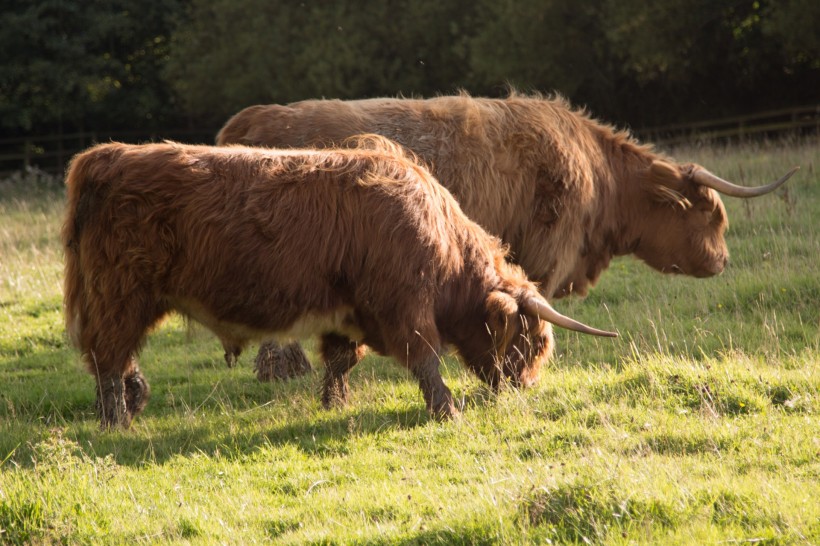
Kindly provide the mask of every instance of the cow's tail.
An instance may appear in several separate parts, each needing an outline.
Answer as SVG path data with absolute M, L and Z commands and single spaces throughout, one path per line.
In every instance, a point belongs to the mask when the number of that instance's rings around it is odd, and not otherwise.
M 61 233 L 61 237 L 65 258 L 63 303 L 66 329 L 67 335 L 75 347 L 80 347 L 80 338 L 85 314 L 88 284 L 82 265 L 81 244 L 85 225 L 93 220 L 108 188 L 103 170 L 110 162 L 112 153 L 119 146 L 115 144 L 104 144 L 81 153 L 73 158 L 67 170 L 65 181 L 67 188 L 67 202 L 65 218 Z

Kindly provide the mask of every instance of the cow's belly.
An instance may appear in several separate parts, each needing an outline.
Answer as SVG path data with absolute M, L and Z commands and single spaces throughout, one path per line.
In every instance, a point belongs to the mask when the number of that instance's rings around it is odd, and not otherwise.
M 349 306 L 342 306 L 328 312 L 308 312 L 286 325 L 266 327 L 255 327 L 244 323 L 220 319 L 198 300 L 189 299 L 169 298 L 170 306 L 188 317 L 202 324 L 214 333 L 225 343 L 240 346 L 252 341 L 262 342 L 275 340 L 284 342 L 301 339 L 324 333 L 336 333 L 347 337 L 355 341 L 361 341 L 365 335 L 356 322 L 353 308 Z
M 274 339 L 285 340 L 302 339 L 320 333 L 326 333 L 331 332 L 343 335 L 355 341 L 360 341 L 364 338 L 364 334 L 355 321 L 353 309 L 347 306 L 343 306 L 328 313 L 306 313 L 290 325 L 287 329 L 273 333 Z

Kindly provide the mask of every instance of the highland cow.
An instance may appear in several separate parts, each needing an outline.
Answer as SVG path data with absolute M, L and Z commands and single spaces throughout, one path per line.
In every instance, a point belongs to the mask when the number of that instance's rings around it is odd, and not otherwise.
M 540 288 L 545 296 L 558 298 L 571 294 L 586 295 L 614 256 L 634 255 L 658 271 L 705 278 L 722 272 L 729 258 L 724 233 L 729 222 L 718 192 L 735 197 L 753 197 L 773 191 L 792 174 L 759 189 L 741 187 L 719 178 L 697 164 L 678 164 L 635 139 L 574 109 L 561 97 L 524 96 L 514 93 L 505 99 L 473 98 L 465 94 L 423 100 L 383 98 L 350 101 L 310 100 L 284 105 L 255 105 L 236 113 L 219 132 L 216 143 L 274 147 L 333 146 L 358 133 L 376 133 L 389 138 L 415 153 L 458 201 L 467 215 L 510 247 L 510 256 Z M 257 367 L 263 369 L 273 364 L 258 360 Z
M 518 266 L 510 264 L 501 243 L 466 217 L 450 194 L 427 171 L 388 140 L 373 136 L 346 150 L 266 150 L 243 147 L 211 147 L 165 143 L 140 145 L 102 144 L 74 157 L 67 174 L 68 206 L 62 237 L 66 255 L 64 304 L 68 331 L 96 379 L 99 414 L 102 427 L 127 426 L 147 401 L 148 385 L 135 359 L 148 330 L 172 310 L 205 325 L 221 339 L 226 349 L 240 349 L 251 341 L 319 334 L 325 367 L 321 398 L 325 406 L 344 403 L 348 396 L 348 372 L 362 357 L 362 343 L 396 359 L 416 377 L 431 415 L 448 418 L 459 413 L 438 369 L 443 347 L 454 346 L 467 368 L 495 389 L 505 382 L 524 386 L 534 382 L 541 364 L 554 348 L 550 323 L 591 334 L 614 336 L 571 320 L 552 309 Z

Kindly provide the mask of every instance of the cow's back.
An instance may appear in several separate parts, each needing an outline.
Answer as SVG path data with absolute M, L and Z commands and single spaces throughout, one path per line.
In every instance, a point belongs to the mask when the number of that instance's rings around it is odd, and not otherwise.
M 260 330 L 281 330 L 305 312 L 325 313 L 342 305 L 354 306 L 368 301 L 377 311 L 395 306 L 394 287 L 415 295 L 431 292 L 461 265 L 462 237 L 458 234 L 471 226 L 452 198 L 422 170 L 388 155 L 370 151 L 281 153 L 243 148 L 215 148 L 162 144 L 151 147 L 126 147 L 114 162 L 102 147 L 92 151 L 98 159 L 86 156 L 82 163 L 96 163 L 95 177 L 102 182 L 84 183 L 82 192 L 105 193 L 98 211 L 86 209 L 83 232 L 90 236 L 79 238 L 83 257 L 110 261 L 113 268 L 132 271 L 135 282 L 151 286 L 173 305 L 194 315 L 205 313 L 195 306 L 205 303 L 209 314 L 229 322 L 243 323 Z M 257 316 L 248 313 L 248 306 L 236 300 L 236 293 L 253 302 Z M 331 158 L 347 154 L 356 160 L 339 166 Z M 101 248 L 117 248 L 117 256 L 97 251 Z M 409 167 L 409 179 L 401 180 Z
M 521 212 L 532 201 L 534 188 L 531 182 L 536 173 L 521 161 L 515 134 L 521 132 L 503 101 L 455 96 L 424 100 L 378 98 L 350 101 L 330 100 L 297 102 L 286 106 L 276 105 L 252 106 L 240 112 L 228 121 L 216 138 L 219 145 L 236 143 L 277 148 L 342 145 L 349 137 L 363 133 L 375 133 L 395 141 L 414 153 L 455 196 L 465 213 L 487 230 L 513 245 L 521 230 L 521 223 L 528 221 Z
M 219 144 L 235 142 L 251 145 L 279 147 L 326 146 L 343 143 L 346 138 L 359 133 L 374 133 L 390 138 L 413 152 L 430 167 L 437 179 L 451 191 L 467 215 L 509 245 L 513 259 L 522 265 L 531 278 L 541 283 L 547 294 L 552 294 L 566 276 L 579 267 L 578 249 L 584 247 L 584 232 L 576 227 L 589 225 L 595 212 L 592 177 L 600 166 L 586 164 L 601 154 L 587 154 L 596 144 L 591 140 L 571 149 L 561 142 L 584 140 L 590 120 L 571 111 L 563 101 L 523 97 L 488 99 L 458 95 L 423 100 L 382 98 L 351 101 L 327 100 L 302 101 L 285 106 L 273 105 L 248 107 L 229 120 L 218 137 Z

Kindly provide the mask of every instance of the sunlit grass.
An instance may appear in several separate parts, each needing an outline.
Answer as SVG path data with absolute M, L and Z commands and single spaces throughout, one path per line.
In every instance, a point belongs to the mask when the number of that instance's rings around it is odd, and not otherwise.
M 726 237 L 733 257 L 725 274 L 704 280 L 659 275 L 633 259 L 616 259 L 587 300 L 558 300 L 557 308 L 591 324 L 620 331 L 617 342 L 557 331 L 559 352 L 535 388 L 493 395 L 449 357 L 442 372 L 464 410 L 462 420 L 441 424 L 428 419 L 419 389 L 408 373 L 388 359 L 370 356 L 351 373 L 352 402 L 345 410 L 325 411 L 318 404 L 319 371 L 288 383 L 260 384 L 250 370 L 255 347 L 247 349 L 236 369 L 226 369 L 219 344 L 206 330 L 172 317 L 152 332 L 139 359 L 152 388 L 151 402 L 129 431 L 100 433 L 94 413 L 94 384 L 65 338 L 61 308 L 62 256 L 58 241 L 63 194 L 59 183 L 37 175 L 0 184 L 0 543 L 85 543 L 480 544 L 513 543 L 700 544 L 811 544 L 820 542 L 820 276 L 820 178 L 817 173 L 818 143 L 814 140 L 735 148 L 696 147 L 672 151 L 677 160 L 695 160 L 724 177 L 752 185 L 771 181 L 797 163 L 803 167 L 784 192 L 751 201 L 725 199 L 732 225 Z M 316 363 L 315 344 L 306 344 L 310 358 Z

